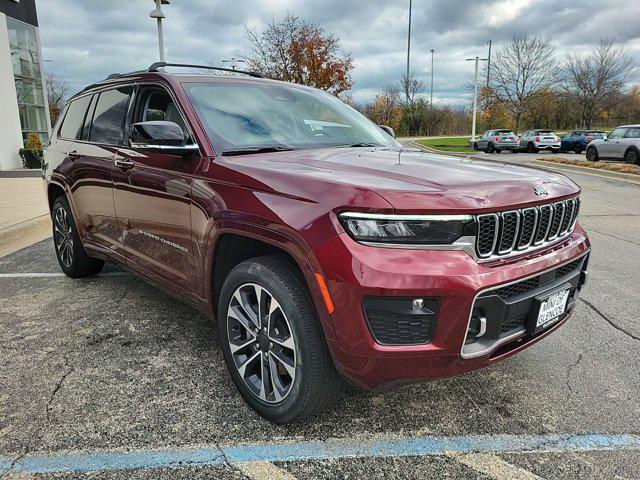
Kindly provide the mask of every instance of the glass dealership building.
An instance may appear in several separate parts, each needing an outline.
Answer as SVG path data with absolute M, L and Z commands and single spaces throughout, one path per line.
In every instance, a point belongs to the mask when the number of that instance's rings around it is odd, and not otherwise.
M 21 167 L 22 163 L 17 153 L 30 133 L 38 134 L 44 144 L 51 129 L 44 81 L 44 76 L 35 0 L 0 0 L 0 126 L 0 169 L 4 170 Z

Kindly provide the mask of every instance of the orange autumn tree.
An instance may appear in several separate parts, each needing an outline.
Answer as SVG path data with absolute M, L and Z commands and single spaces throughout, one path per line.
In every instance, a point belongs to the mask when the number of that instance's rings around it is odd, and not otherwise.
M 271 78 L 312 86 L 338 95 L 350 89 L 353 83 L 351 76 L 353 62 L 349 54 L 341 53 L 340 41 L 338 37 L 327 33 L 320 27 L 289 13 L 281 21 L 272 20 L 261 32 L 246 27 L 245 33 L 251 45 L 251 53 L 243 58 L 250 69 Z

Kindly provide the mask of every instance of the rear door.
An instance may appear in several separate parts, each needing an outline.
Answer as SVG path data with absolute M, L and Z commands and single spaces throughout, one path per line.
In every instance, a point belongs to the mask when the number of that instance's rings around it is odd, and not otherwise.
M 623 159 L 626 152 L 629 147 L 633 145 L 637 145 L 638 141 L 640 137 L 640 127 L 630 127 L 626 129 L 624 136 L 621 140 L 619 153 L 619 157 L 616 155 L 618 158 Z
M 189 292 L 197 291 L 196 274 L 193 262 L 194 248 L 191 233 L 191 201 L 192 175 L 201 158 L 198 154 L 184 157 L 178 155 L 151 151 L 127 145 L 118 149 L 115 159 L 118 165 L 114 174 L 116 212 L 123 232 L 127 260 L 127 264 L 155 280 L 175 285 Z M 167 89 L 160 85 L 145 84 L 137 87 L 134 101 L 129 116 L 128 124 L 144 121 L 158 120 L 173 121 L 183 128 L 187 135 L 192 136 L 177 103 Z
M 123 127 L 132 87 L 124 86 L 101 91 L 94 94 L 84 119 L 82 132 L 67 154 L 73 165 L 72 173 L 69 177 L 77 223 L 86 242 L 94 247 L 107 250 L 109 254 L 123 255 L 121 234 L 115 214 L 113 195 L 112 173 L 114 169 L 113 160 L 115 153 L 123 138 Z

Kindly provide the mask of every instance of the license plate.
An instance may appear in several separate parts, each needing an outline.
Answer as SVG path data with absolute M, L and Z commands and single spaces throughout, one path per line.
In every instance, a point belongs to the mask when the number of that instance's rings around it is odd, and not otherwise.
M 546 328 L 557 320 L 565 311 L 570 292 L 570 289 L 566 289 L 555 293 L 540 303 L 535 329 L 537 331 Z

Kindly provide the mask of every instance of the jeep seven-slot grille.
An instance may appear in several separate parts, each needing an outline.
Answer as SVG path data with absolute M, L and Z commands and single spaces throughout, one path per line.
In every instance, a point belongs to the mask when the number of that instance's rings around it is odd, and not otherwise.
M 477 215 L 478 232 L 476 246 L 477 255 L 481 258 L 507 255 L 515 251 L 525 251 L 530 248 L 541 246 L 566 236 L 573 230 L 579 211 L 580 202 L 579 197 L 574 197 L 566 200 L 524 209 Z

